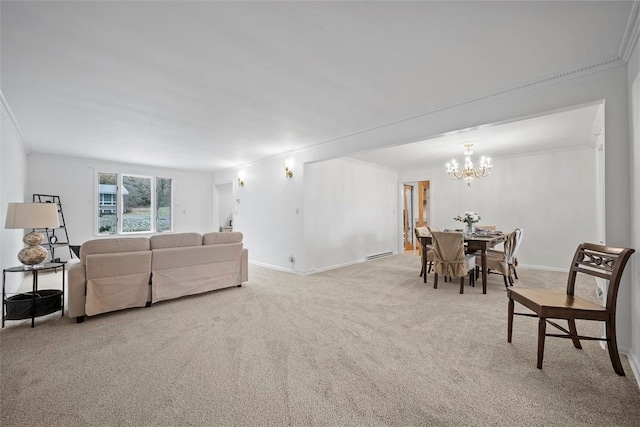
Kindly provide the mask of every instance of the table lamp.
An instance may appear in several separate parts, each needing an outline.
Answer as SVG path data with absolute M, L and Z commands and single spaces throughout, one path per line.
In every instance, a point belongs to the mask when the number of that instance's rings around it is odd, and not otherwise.
M 5 225 L 5 229 L 34 229 L 55 228 L 59 227 L 59 221 L 57 205 L 53 203 L 9 203 L 7 209 L 7 213 Z M 25 269 L 36 266 L 44 261 L 48 253 L 46 249 L 40 245 L 43 240 L 43 235 L 35 230 L 24 235 L 23 242 L 28 246 L 20 251 L 17 257 L 19 261 L 25 265 Z

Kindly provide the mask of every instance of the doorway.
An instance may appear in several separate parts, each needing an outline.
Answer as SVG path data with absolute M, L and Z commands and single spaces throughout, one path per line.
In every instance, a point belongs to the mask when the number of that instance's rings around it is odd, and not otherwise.
M 418 181 L 418 218 L 416 226 L 428 226 L 431 224 L 430 217 L 430 181 Z
M 410 251 L 414 249 L 413 244 L 413 189 L 414 189 L 413 185 L 404 184 L 403 199 L 404 199 L 403 208 L 403 241 L 405 251 Z

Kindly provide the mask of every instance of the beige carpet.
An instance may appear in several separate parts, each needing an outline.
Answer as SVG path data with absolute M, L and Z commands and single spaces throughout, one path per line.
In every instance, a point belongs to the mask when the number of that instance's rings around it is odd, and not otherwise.
M 640 425 L 640 394 L 627 359 L 622 357 L 627 377 L 620 377 L 613 372 L 607 353 L 597 342 L 584 342 L 584 350 L 576 350 L 568 340 L 548 338 L 543 371 L 535 368 L 537 320 L 519 317 L 515 319 L 513 345 L 506 342 L 507 299 L 501 276 L 491 276 L 487 295 L 481 295 L 481 287 L 467 288 L 465 295 L 458 294 L 458 283 L 441 283 L 436 291 L 419 278 L 419 258 L 415 255 L 398 255 L 306 277 L 250 266 L 250 281 L 245 286 L 90 318 L 81 325 L 55 314 L 39 319 L 32 330 L 28 321 L 8 322 L 1 334 L 2 426 L 320 426 L 447 426 L 505 426 Z M 564 286 L 565 274 L 519 269 L 519 286 L 539 286 L 551 277 Z M 579 332 L 598 333 L 602 328 L 578 323 Z

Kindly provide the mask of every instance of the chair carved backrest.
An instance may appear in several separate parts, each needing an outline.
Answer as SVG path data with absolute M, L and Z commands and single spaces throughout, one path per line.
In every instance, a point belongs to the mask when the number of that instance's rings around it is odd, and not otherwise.
M 434 268 L 436 273 L 440 275 L 452 277 L 461 277 L 467 274 L 465 251 L 463 234 L 459 232 L 440 232 L 432 230 L 432 242 L 434 254 Z
M 578 247 L 573 259 L 570 272 L 568 277 L 567 290 L 567 295 L 574 295 L 576 278 L 578 273 L 586 274 L 592 276 L 598 277 L 609 281 L 606 305 L 607 311 L 611 312 L 615 317 L 615 312 L 618 290 L 623 271 L 628 260 L 635 250 L 630 248 L 618 248 L 589 243 L 581 243 Z

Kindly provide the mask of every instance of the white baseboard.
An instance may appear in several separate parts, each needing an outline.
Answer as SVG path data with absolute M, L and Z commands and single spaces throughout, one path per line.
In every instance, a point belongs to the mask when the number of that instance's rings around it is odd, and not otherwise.
M 357 260 L 348 262 L 315 269 L 305 270 L 298 270 L 276 266 L 265 263 L 253 261 L 249 261 L 249 264 L 255 265 L 280 271 L 290 272 L 291 273 L 304 276 L 336 269 L 365 262 L 369 262 L 365 258 Z M 398 253 L 394 252 L 392 255 L 396 255 Z
M 263 267 L 275 270 L 287 272 L 292 273 L 296 273 L 296 271 L 290 268 L 287 268 L 269 264 L 255 261 L 248 261 L 249 264 Z
M 637 384 L 639 389 L 640 389 L 640 361 L 637 356 L 633 351 L 630 350 L 626 351 L 628 350 L 623 351 L 621 350 L 622 353 L 626 355 L 628 359 L 634 375 Z
M 540 270 L 551 271 L 568 273 L 570 269 L 564 268 L 559 268 L 543 266 L 532 265 L 522 264 L 518 264 L 518 267 L 520 267 L 528 269 Z

